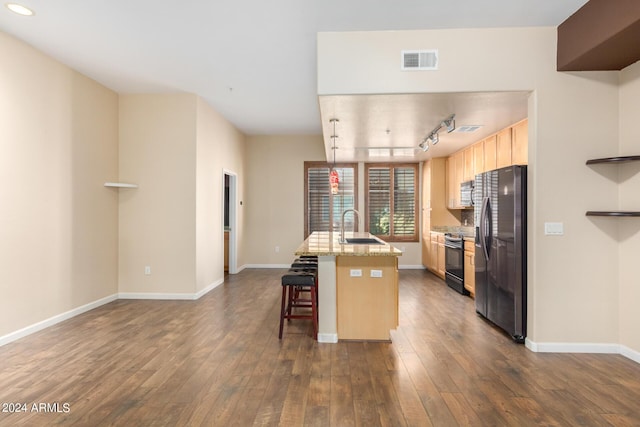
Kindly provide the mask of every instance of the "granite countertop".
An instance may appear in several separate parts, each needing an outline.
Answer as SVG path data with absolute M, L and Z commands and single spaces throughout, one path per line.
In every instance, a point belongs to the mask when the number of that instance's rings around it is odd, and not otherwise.
M 433 232 L 443 233 L 460 234 L 466 239 L 471 239 L 475 237 L 475 227 L 455 226 L 433 226 L 430 231 Z
M 385 242 L 384 244 L 339 244 L 340 232 L 313 232 L 296 250 L 295 255 L 340 256 L 401 256 L 403 252 L 398 249 Z M 356 237 L 377 238 L 367 232 L 345 232 L 345 238 Z

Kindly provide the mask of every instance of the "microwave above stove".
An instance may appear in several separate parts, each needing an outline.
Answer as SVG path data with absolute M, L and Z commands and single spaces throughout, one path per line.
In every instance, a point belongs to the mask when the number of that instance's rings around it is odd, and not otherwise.
M 474 181 L 467 181 L 461 183 L 460 188 L 460 196 L 461 206 L 466 207 L 473 207 L 473 195 Z

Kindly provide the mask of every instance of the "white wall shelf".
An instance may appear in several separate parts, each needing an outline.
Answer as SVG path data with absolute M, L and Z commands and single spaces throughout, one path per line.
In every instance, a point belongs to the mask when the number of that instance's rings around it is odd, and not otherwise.
M 126 183 L 118 182 L 105 182 L 104 185 L 106 187 L 125 188 L 138 188 L 137 184 Z

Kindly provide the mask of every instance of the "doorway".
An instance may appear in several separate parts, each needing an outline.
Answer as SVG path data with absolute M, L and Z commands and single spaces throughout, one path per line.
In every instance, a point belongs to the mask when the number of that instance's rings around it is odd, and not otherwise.
M 224 274 L 237 274 L 237 210 L 237 175 L 233 172 L 227 170 L 223 170 L 223 200 L 222 204 L 223 208 L 223 226 L 224 244 L 223 248 L 224 258 Z

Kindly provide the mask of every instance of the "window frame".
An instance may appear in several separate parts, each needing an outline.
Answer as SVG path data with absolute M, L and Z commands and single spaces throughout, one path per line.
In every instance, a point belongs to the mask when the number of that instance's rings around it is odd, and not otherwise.
M 358 202 L 359 198 L 358 189 L 358 163 L 332 163 L 320 161 L 305 161 L 304 164 L 304 238 L 306 239 L 311 233 L 309 230 L 309 187 L 308 172 L 310 168 L 326 168 L 330 170 L 334 167 L 339 168 L 352 168 L 354 172 L 354 209 L 358 210 Z M 334 220 L 333 216 L 334 210 L 334 196 L 329 192 L 329 213 L 330 217 L 329 222 L 329 231 L 331 232 L 340 231 L 333 229 Z
M 390 216 L 389 227 L 390 231 L 389 235 L 375 235 L 388 242 L 419 242 L 419 206 L 420 202 L 419 197 L 419 163 L 365 163 L 364 179 L 365 183 L 365 205 L 366 209 L 365 216 L 365 228 L 371 235 L 370 220 L 370 204 L 369 173 L 370 169 L 381 168 L 388 168 L 390 171 L 389 196 Z M 394 225 L 393 217 L 395 207 L 393 202 L 394 198 L 395 168 L 412 168 L 414 172 L 414 183 L 413 187 L 414 199 L 414 234 L 409 236 L 405 235 L 396 236 L 393 229 Z

